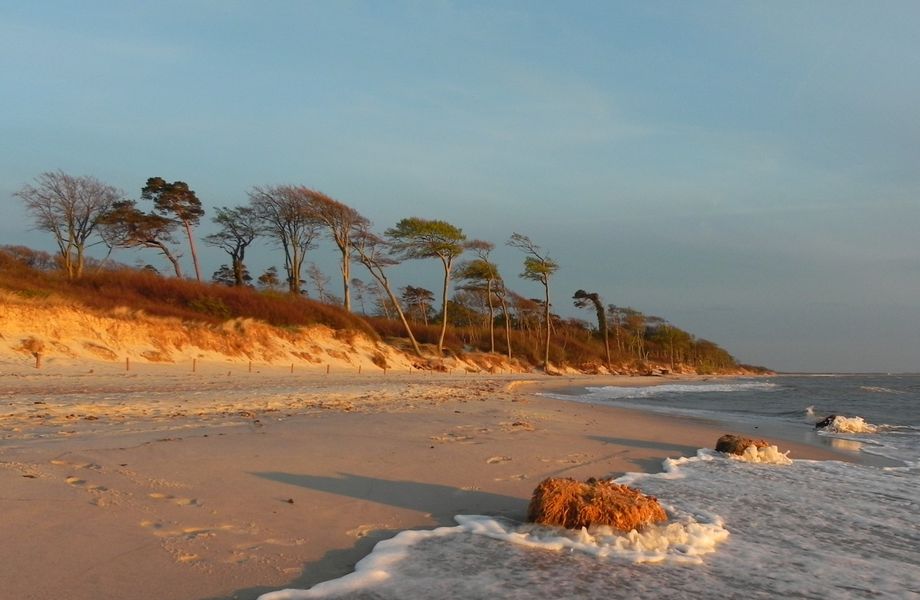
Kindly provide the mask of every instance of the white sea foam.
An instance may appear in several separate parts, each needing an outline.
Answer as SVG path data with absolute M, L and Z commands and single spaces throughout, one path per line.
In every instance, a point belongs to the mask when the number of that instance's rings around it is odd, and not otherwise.
M 290 600 L 319 597 L 368 600 L 461 598 L 483 600 L 497 598 L 523 600 L 568 597 L 596 600 L 614 597 L 697 598 L 773 597 L 900 598 L 916 596 L 920 590 L 920 534 L 915 525 L 920 491 L 916 469 L 880 469 L 836 462 L 797 460 L 783 467 L 731 459 L 713 451 L 701 449 L 695 457 L 666 460 L 662 474 L 629 474 L 617 479 L 661 499 L 671 519 L 669 524 L 623 535 L 601 528 L 572 532 L 478 516 L 457 517 L 460 525 L 427 532 L 406 532 L 378 545 L 352 575 L 305 590 L 290 590 L 262 596 L 266 600 Z
M 714 551 L 718 543 L 726 540 L 729 534 L 721 519 L 717 517 L 698 520 L 692 515 L 682 514 L 673 507 L 669 507 L 670 522 L 647 526 L 640 531 L 634 530 L 624 533 L 602 526 L 572 530 L 528 524 L 518 524 L 482 516 L 456 516 L 457 521 L 469 532 L 528 547 L 554 551 L 571 550 L 598 557 L 614 558 L 636 563 L 669 561 L 697 563 L 701 562 L 701 557 Z
M 734 459 L 754 463 L 771 464 L 788 465 L 794 462 L 788 456 L 788 452 L 782 452 L 774 445 L 759 448 L 753 445 L 747 447 L 741 455 L 729 455 Z
M 879 426 L 868 423 L 861 417 L 846 417 L 837 415 L 825 429 L 825 431 L 836 433 L 878 433 Z
M 638 387 L 620 386 L 586 387 L 589 396 L 611 399 L 643 398 L 669 394 L 720 393 L 727 393 L 745 391 L 768 391 L 776 388 L 777 384 L 766 382 L 736 382 L 732 383 L 671 384 Z

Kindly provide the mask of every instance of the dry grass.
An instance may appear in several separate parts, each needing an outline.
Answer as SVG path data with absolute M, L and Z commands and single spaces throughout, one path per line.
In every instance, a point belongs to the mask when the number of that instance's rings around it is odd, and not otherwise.
M 608 525 L 615 529 L 626 532 L 649 524 L 667 520 L 667 515 L 656 499 L 627 486 L 601 480 L 590 479 L 585 482 L 579 482 L 570 478 L 548 478 L 541 482 L 533 493 L 528 512 L 528 520 L 541 524 L 577 529 L 594 525 Z
M 148 315 L 214 324 L 223 323 L 232 319 L 251 318 L 279 327 L 293 327 L 324 325 L 336 330 L 350 330 L 364 333 L 372 339 L 378 339 L 375 331 L 361 318 L 338 307 L 287 294 L 257 291 L 250 288 L 237 288 L 165 277 L 129 269 L 88 274 L 78 281 L 70 281 L 53 272 L 47 272 L 31 268 L 6 252 L 0 251 L 0 289 L 5 289 L 21 297 L 47 299 L 52 297 L 111 313 L 124 310 L 142 311 Z

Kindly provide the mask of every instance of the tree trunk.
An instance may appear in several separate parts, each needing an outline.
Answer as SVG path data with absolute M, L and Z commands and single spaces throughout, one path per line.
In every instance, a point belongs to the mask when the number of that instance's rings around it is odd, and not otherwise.
M 442 261 L 444 269 L 444 276 L 442 293 L 443 297 L 442 310 L 442 325 L 438 345 L 438 349 L 439 355 L 443 353 L 443 348 L 447 325 L 448 311 L 448 291 L 450 279 L 451 261 L 442 257 Z
M 350 274 L 350 254 L 348 250 L 349 246 L 344 245 L 340 247 L 342 255 L 342 261 L 340 269 L 343 277 L 343 285 L 344 307 L 345 311 L 351 312 Z
M 201 282 L 201 275 L 199 262 L 190 224 L 188 221 L 183 221 L 184 225 L 186 229 L 189 242 L 189 245 L 197 280 Z
M 548 285 L 548 281 L 544 281 L 545 295 L 544 318 L 546 327 L 545 342 L 545 354 L 544 371 L 548 370 L 549 366 L 550 345 L 551 333 L 550 313 L 550 309 Z
M 495 353 L 494 316 L 494 307 L 492 293 L 492 287 L 493 283 L 492 279 L 489 279 L 487 289 L 489 313 L 490 350 L 490 353 Z
M 181 269 L 181 265 L 177 257 L 173 255 L 165 244 L 158 242 L 154 242 L 152 245 L 160 250 L 163 255 L 172 263 L 177 278 L 181 279 L 183 277 Z
M 402 309 L 397 299 L 391 289 L 387 277 L 382 272 L 378 273 L 368 264 L 363 262 L 363 263 L 373 277 L 384 289 L 395 308 L 406 331 L 415 352 L 419 357 L 423 356 L 421 350 Z
M 504 321 L 506 337 L 507 353 L 510 362 L 512 359 L 511 336 L 511 331 L 510 320 L 504 295 L 499 296 L 502 309 Z

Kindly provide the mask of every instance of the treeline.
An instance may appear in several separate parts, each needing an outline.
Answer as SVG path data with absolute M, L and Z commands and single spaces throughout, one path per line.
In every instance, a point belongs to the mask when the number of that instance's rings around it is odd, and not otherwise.
M 502 354 L 548 368 L 550 364 L 621 366 L 647 371 L 650 363 L 706 373 L 738 368 L 733 358 L 716 344 L 701 340 L 665 321 L 630 308 L 605 305 L 598 294 L 578 290 L 572 298 L 576 306 L 595 310 L 596 323 L 563 318 L 551 311 L 550 284 L 560 265 L 526 235 L 513 232 L 504 243 L 522 252 L 521 277 L 541 284 L 542 298 L 527 298 L 511 290 L 491 256 L 495 244 L 467 238 L 462 229 L 446 221 L 409 217 L 380 232 L 358 210 L 306 186 L 279 185 L 251 188 L 246 205 L 216 208 L 211 219 L 217 230 L 201 240 L 224 251 L 229 261 L 214 272 L 212 281 L 245 294 L 304 299 L 307 279 L 314 285 L 319 305 L 338 305 L 349 318 L 359 312 L 381 336 L 404 338 L 411 350 L 422 357 L 424 344 L 432 345 L 432 355 L 473 350 Z M 98 281 L 99 272 L 125 273 L 125 268 L 109 259 L 117 248 L 151 249 L 171 263 L 177 281 L 183 280 L 180 248 L 187 245 L 199 283 L 202 279 L 195 232 L 205 214 L 202 202 L 186 183 L 155 177 L 148 179 L 137 200 L 92 177 L 75 177 L 59 171 L 43 173 L 16 193 L 38 228 L 51 234 L 59 250 L 54 260 L 24 248 L 5 248 L 8 265 L 10 260 L 44 271 L 57 270 L 74 286 L 90 277 Z M 390 276 L 392 267 L 404 261 L 428 259 L 440 264 L 442 276 L 439 304 L 433 291 L 411 285 L 395 288 Z M 329 278 L 306 257 L 323 239 L 333 244 L 340 254 L 341 297 L 332 292 Z M 258 239 L 275 246 L 282 260 L 282 273 L 272 266 L 253 280 L 246 265 L 247 252 Z M 215 285 L 184 303 L 197 303 L 199 311 L 227 318 L 243 315 L 227 306 Z M 100 260 L 87 257 L 88 248 L 103 245 L 106 255 Z M 352 276 L 352 266 L 361 265 L 368 279 Z

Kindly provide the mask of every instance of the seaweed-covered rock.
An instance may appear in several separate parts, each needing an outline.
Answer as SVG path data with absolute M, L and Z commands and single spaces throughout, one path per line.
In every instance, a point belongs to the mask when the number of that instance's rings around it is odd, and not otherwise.
M 585 483 L 569 478 L 547 478 L 538 485 L 533 494 L 528 511 L 528 520 L 535 523 L 576 529 L 593 525 L 607 525 L 615 529 L 626 532 L 653 523 L 667 520 L 667 515 L 656 499 L 628 486 L 604 480 L 588 479 Z
M 771 446 L 766 440 L 756 440 L 733 434 L 725 434 L 718 439 L 715 448 L 716 451 L 731 454 L 742 455 L 748 447 L 753 446 L 759 449 Z
M 822 429 L 831 427 L 837 419 L 837 415 L 832 414 L 820 421 L 815 424 L 815 429 Z

